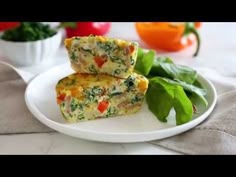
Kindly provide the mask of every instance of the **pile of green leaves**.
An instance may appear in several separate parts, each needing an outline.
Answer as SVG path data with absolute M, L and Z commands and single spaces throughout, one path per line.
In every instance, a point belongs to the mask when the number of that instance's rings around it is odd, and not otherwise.
M 135 67 L 135 71 L 145 76 L 149 79 L 149 86 L 147 91 L 146 98 L 148 106 L 151 111 L 159 120 L 163 122 L 167 122 L 167 118 L 169 114 L 171 109 L 174 108 L 176 115 L 176 124 L 180 125 L 190 121 L 197 109 L 195 104 L 196 100 L 200 100 L 203 105 L 207 106 L 207 101 L 204 96 L 206 95 L 206 90 L 201 87 L 197 80 L 197 72 L 191 68 L 185 66 L 174 64 L 170 58 L 166 57 L 157 57 L 155 51 L 151 50 L 145 52 L 143 49 L 139 48 L 137 60 Z
M 38 22 L 22 22 L 18 27 L 8 30 L 5 31 L 1 37 L 1 39 L 9 41 L 23 42 L 28 41 L 35 41 L 45 39 L 50 37 L 56 34 L 58 32 L 54 29 L 53 29 L 48 25 Z

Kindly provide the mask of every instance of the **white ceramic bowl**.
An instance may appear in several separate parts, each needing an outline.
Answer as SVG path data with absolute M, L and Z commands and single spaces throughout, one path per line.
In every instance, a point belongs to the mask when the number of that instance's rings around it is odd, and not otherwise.
M 34 65 L 40 63 L 50 57 L 53 56 L 60 46 L 62 39 L 62 33 L 63 32 L 59 31 L 55 35 L 49 38 L 42 40 L 35 41 L 29 42 L 19 42 L 7 41 L 0 39 L 0 50 L 3 54 L 4 55 L 15 64 L 19 66 L 27 66 Z

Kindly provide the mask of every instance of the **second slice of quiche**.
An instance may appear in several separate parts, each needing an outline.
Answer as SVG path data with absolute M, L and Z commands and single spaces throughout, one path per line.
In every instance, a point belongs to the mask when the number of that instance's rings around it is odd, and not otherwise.
M 66 120 L 69 122 L 76 122 L 95 119 L 103 117 L 108 117 L 121 115 L 134 113 L 140 110 L 148 87 L 148 80 L 143 76 L 135 73 L 131 74 L 128 78 L 122 79 L 103 74 L 93 75 L 95 74 L 88 74 L 76 73 L 64 78 L 59 81 L 56 86 L 57 99 L 57 103 L 59 104 L 61 112 Z
M 65 46 L 68 52 L 70 61 L 71 61 L 71 65 L 74 70 L 79 73 L 102 74 L 106 74 L 114 76 L 121 78 L 128 78 L 133 72 L 136 61 L 138 49 L 138 43 L 117 39 L 110 38 L 101 36 L 88 36 L 86 37 L 75 37 L 69 38 L 65 40 Z

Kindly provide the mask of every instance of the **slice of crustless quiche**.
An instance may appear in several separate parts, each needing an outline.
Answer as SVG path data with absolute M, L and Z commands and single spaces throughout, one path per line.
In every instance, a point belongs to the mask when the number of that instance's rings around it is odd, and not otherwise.
M 133 72 L 136 61 L 138 49 L 138 43 L 134 42 L 127 41 L 119 39 L 114 39 L 106 37 L 100 36 L 88 36 L 86 37 L 74 37 L 65 39 L 65 46 L 68 52 L 72 67 L 76 72 L 83 73 L 98 74 L 102 73 L 114 76 L 121 78 L 128 78 Z
M 104 74 L 97 74 L 99 75 L 89 74 L 76 73 L 64 78 L 59 81 L 56 86 L 57 102 L 64 117 L 68 122 L 76 122 L 95 119 L 103 117 L 108 117 L 126 114 L 134 113 L 140 110 L 146 92 L 148 87 L 148 80 L 144 76 L 134 73 L 130 75 L 125 79 L 114 77 Z

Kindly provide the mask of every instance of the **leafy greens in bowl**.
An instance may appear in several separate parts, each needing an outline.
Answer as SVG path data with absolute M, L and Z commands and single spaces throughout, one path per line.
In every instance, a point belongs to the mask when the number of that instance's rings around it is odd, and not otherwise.
M 54 29 L 53 29 L 48 25 L 38 22 L 21 22 L 20 25 L 15 28 L 4 31 L 3 36 L 2 34 L 1 39 L 8 41 L 22 42 L 33 41 L 41 40 L 46 39 L 55 35 L 58 32 Z
M 22 22 L 20 25 L 12 29 L 4 31 L 0 38 L 0 49 L 3 54 L 10 60 L 15 64 L 19 66 L 29 66 L 38 64 L 44 61 L 47 61 L 50 57 L 54 55 L 59 48 L 62 40 L 62 32 L 57 30 L 39 22 Z
M 135 67 L 136 72 L 145 76 L 149 79 L 149 83 L 148 90 L 146 95 L 146 99 L 148 106 L 150 110 L 159 120 L 163 122 L 167 122 L 167 118 L 172 108 L 176 111 L 176 124 L 179 125 L 186 123 L 192 120 L 193 114 L 197 113 L 197 108 L 195 104 L 196 99 L 200 100 L 203 105 L 207 107 L 208 103 L 205 97 L 207 93 L 205 89 L 202 88 L 197 81 L 197 72 L 191 68 L 186 66 L 174 64 L 170 58 L 166 57 L 157 57 L 154 50 L 150 50 L 145 52 L 143 49 L 139 48 L 137 60 Z

